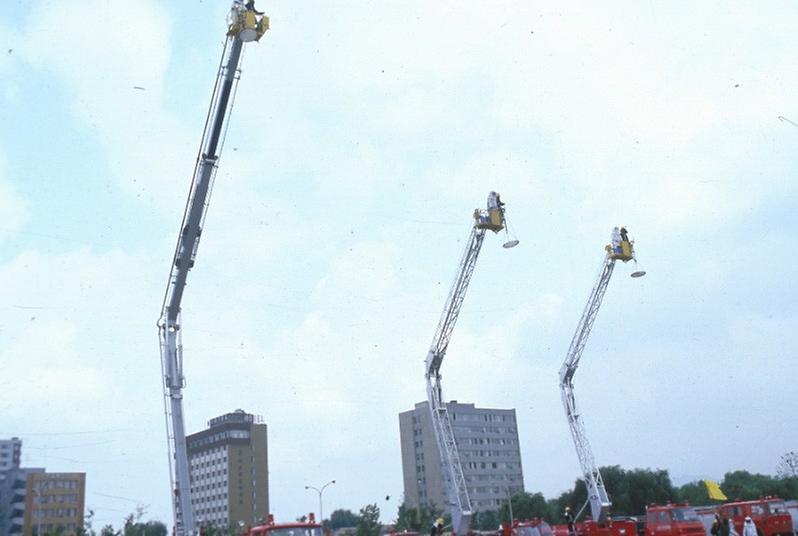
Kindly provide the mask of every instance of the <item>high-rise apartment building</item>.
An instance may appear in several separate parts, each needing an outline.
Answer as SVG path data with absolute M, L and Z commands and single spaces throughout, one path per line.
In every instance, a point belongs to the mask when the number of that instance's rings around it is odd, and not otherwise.
M 239 523 L 254 524 L 266 518 L 269 512 L 267 427 L 261 416 L 251 415 L 240 409 L 210 420 L 207 429 L 188 436 L 187 441 L 192 494 L 192 502 L 195 518 L 199 524 L 223 527 Z
M 83 526 L 85 498 L 85 473 L 58 473 L 32 472 L 27 475 L 25 500 L 23 534 L 29 536 L 50 533 L 61 530 L 61 534 L 65 536 L 75 535 Z
M 450 417 L 467 487 L 474 512 L 496 510 L 514 493 L 523 491 L 524 487 L 515 409 L 476 408 L 474 404 L 451 402 L 446 404 Z M 427 402 L 422 402 L 415 405 L 414 409 L 399 414 L 405 505 L 413 508 L 435 506 L 446 510 L 448 504 L 444 497 L 445 489 L 440 459 Z

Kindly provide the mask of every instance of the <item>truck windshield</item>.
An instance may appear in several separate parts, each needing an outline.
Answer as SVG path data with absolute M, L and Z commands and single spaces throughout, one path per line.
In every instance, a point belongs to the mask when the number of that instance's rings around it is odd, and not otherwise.
M 516 527 L 513 532 L 517 536 L 542 536 L 536 527 Z
M 276 528 L 268 531 L 268 536 L 322 536 L 321 527 L 293 527 L 291 528 Z
M 773 501 L 767 503 L 769 512 L 770 514 L 785 513 L 786 511 L 785 503 L 782 501 Z
M 674 508 L 672 511 L 673 519 L 678 522 L 687 521 L 699 521 L 698 515 L 693 508 Z

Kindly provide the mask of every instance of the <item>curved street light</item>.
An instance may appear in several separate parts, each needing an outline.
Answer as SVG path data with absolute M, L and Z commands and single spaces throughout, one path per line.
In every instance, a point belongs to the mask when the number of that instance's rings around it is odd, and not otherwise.
M 325 488 L 332 484 L 334 484 L 337 482 L 335 480 L 331 480 L 319 488 L 312 486 L 305 486 L 305 490 L 312 490 L 316 491 L 319 497 L 319 524 L 323 527 L 323 520 L 322 499 L 322 495 Z

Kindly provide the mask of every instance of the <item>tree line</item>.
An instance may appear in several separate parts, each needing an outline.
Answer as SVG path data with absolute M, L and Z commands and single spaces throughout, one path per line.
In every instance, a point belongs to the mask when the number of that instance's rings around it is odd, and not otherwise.
M 644 513 L 647 505 L 654 503 L 685 502 L 695 506 L 713 504 L 702 481 L 691 482 L 681 486 L 674 486 L 667 470 L 635 469 L 627 470 L 615 465 L 600 468 L 606 489 L 612 501 L 612 516 L 636 516 Z M 788 499 L 798 498 L 798 464 L 794 464 L 794 472 L 780 471 L 777 477 L 740 470 L 726 473 L 719 485 L 729 500 L 750 500 L 770 495 Z M 564 522 L 563 515 L 566 505 L 577 512 L 588 499 L 584 481 L 577 479 L 571 489 L 554 498 L 547 499 L 541 492 L 518 492 L 511 497 L 513 517 L 521 520 L 541 518 L 552 524 Z M 447 514 L 437 507 L 410 508 L 402 504 L 397 512 L 396 529 L 403 530 L 427 532 L 437 517 L 443 516 L 449 522 Z M 472 520 L 472 527 L 476 530 L 495 530 L 504 521 L 509 520 L 510 505 L 506 501 L 498 510 L 477 513 Z

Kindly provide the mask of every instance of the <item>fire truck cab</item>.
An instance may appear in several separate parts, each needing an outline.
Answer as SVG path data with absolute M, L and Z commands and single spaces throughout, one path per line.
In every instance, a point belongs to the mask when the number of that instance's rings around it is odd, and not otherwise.
M 309 513 L 307 522 L 275 523 L 273 515 L 269 515 L 265 524 L 248 528 L 243 534 L 243 536 L 323 536 L 322 526 L 316 522 L 314 513 Z
M 617 518 L 601 523 L 588 519 L 583 522 L 574 524 L 574 533 L 569 532 L 568 525 L 554 525 L 553 530 L 554 536 L 637 536 L 637 526 L 635 521 L 627 518 Z
M 514 520 L 511 526 L 508 522 L 503 522 L 498 536 L 555 536 L 553 529 L 547 522 L 540 518 L 536 518 L 531 520 L 523 521 Z
M 766 497 L 761 499 L 749 501 L 737 501 L 724 504 L 719 507 L 719 512 L 722 518 L 728 518 L 738 533 L 742 535 L 745 516 L 750 516 L 755 524 L 759 536 L 789 536 L 793 534 L 792 519 L 786 507 L 784 500 L 776 497 Z
M 645 536 L 685 536 L 690 535 L 701 536 L 705 534 L 704 526 L 694 508 L 685 503 L 669 503 L 664 505 L 658 505 L 652 504 L 647 507 L 646 516 Z

